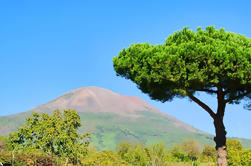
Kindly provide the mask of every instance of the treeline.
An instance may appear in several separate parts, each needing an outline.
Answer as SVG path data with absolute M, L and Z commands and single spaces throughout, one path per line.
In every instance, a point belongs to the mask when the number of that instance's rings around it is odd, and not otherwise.
M 60 165 L 106 166 L 131 166 L 168 166 L 174 165 L 178 166 L 189 165 L 216 165 L 216 149 L 207 144 L 203 147 L 195 140 L 191 138 L 186 139 L 179 144 L 175 144 L 172 148 L 166 148 L 163 143 L 160 142 L 151 146 L 145 146 L 141 143 L 137 143 L 133 144 L 129 142 L 122 142 L 117 146 L 116 151 L 112 151 L 108 150 L 100 152 L 95 149 L 90 142 L 90 134 L 86 133 L 82 135 L 79 134 L 77 129 L 81 126 L 80 118 L 75 110 L 65 110 L 62 112 L 57 110 L 50 116 L 47 114 L 40 114 L 34 113 L 32 117 L 27 118 L 25 125 L 19 128 L 17 132 L 10 134 L 8 138 L 0 137 L 0 162 L 4 165 L 33 165 L 31 166 L 39 165 L 43 166 Z M 247 149 L 243 149 L 241 144 L 238 140 L 229 139 L 227 140 L 228 160 L 228 164 L 234 166 L 251 166 L 251 151 Z

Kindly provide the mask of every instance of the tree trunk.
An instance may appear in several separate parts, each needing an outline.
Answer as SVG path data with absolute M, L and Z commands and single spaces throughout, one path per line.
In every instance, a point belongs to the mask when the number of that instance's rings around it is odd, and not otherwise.
M 217 91 L 211 91 L 212 93 L 215 92 L 217 93 L 217 98 L 218 104 L 217 113 L 214 113 L 214 111 L 204 103 L 197 98 L 191 94 L 188 93 L 189 98 L 191 99 L 199 105 L 207 112 L 208 112 L 211 117 L 213 118 L 214 122 L 216 137 L 214 137 L 214 140 L 216 144 L 217 156 L 217 165 L 220 166 L 227 166 L 227 160 L 226 133 L 227 133 L 224 126 L 223 119 L 225 111 L 226 104 L 227 102 L 225 99 L 225 93 L 222 88 L 221 85 L 217 85 Z
M 68 158 L 66 158 L 65 165 L 66 166 L 68 165 Z
M 214 124 L 216 133 L 216 137 L 214 137 L 214 140 L 216 144 L 217 156 L 217 165 L 220 166 L 227 166 L 227 157 L 226 140 L 226 133 L 222 118 L 220 118 L 217 116 L 214 120 Z
M 12 150 L 12 166 L 14 166 L 14 158 L 15 158 L 14 154 L 14 150 Z

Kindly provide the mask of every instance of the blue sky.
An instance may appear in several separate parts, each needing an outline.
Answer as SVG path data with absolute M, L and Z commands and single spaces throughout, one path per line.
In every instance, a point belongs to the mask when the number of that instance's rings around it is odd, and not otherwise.
M 118 55 L 119 51 L 133 43 L 146 42 L 153 44 L 163 43 L 170 34 L 187 26 L 194 30 L 199 26 L 203 28 L 209 25 L 215 25 L 217 29 L 222 27 L 229 31 L 242 34 L 251 38 L 251 20 L 250 1 L 206 1 L 152 1 L 148 0 L 140 1 L 94 1 L 50 1 L 13 1 L 0 1 L 0 93 L 0 115 L 8 115 L 26 111 L 34 107 L 47 102 L 66 92 L 79 87 L 96 86 L 109 89 L 115 92 L 126 95 L 139 96 L 161 110 L 199 129 L 214 134 L 213 122 L 208 114 L 195 104 L 185 99 L 176 99 L 172 102 L 162 103 L 153 101 L 146 95 L 141 93 L 133 82 L 116 76 L 112 63 L 112 58 Z M 227 136 L 251 138 L 251 112 L 244 110 L 242 105 L 227 105 L 225 119 L 226 128 L 228 132 Z M 200 93 L 198 97 L 214 108 L 216 104 L 215 98 Z

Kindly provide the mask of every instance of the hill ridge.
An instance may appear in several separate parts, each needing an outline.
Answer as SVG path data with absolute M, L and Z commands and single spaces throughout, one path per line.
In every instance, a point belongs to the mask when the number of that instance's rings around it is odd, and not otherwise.
M 114 149 L 116 144 L 117 144 L 121 141 L 142 142 L 147 145 L 155 143 L 162 140 L 166 145 L 170 145 L 183 139 L 189 137 L 193 137 L 203 144 L 214 144 L 213 140 L 213 136 L 205 132 L 199 130 L 163 112 L 136 96 L 130 96 L 122 95 L 106 89 L 93 86 L 90 87 L 83 87 L 71 90 L 44 104 L 38 106 L 26 112 L 2 117 L 0 115 L 0 135 L 7 135 L 11 132 L 15 131 L 18 127 L 24 123 L 26 117 L 31 116 L 31 112 L 43 113 L 51 113 L 57 109 L 76 109 L 81 118 L 83 125 L 80 130 L 82 132 L 90 132 L 92 136 L 92 140 L 94 144 L 99 150 L 110 149 Z

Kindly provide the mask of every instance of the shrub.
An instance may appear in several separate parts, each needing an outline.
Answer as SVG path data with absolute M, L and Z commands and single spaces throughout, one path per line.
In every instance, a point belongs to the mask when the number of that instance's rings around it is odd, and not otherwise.
M 120 165 L 118 166 L 129 165 L 123 160 L 122 160 L 118 154 L 114 152 L 107 150 L 108 151 L 99 152 L 95 152 L 91 154 L 86 158 L 84 158 L 81 162 L 82 165 L 85 166 L 95 166 L 99 165 L 103 166 L 107 166 Z

